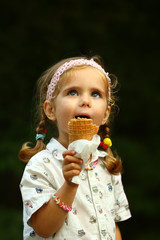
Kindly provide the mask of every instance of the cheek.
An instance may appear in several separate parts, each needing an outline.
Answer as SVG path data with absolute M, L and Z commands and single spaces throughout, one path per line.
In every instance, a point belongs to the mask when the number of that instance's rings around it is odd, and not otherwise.
M 72 113 L 73 109 L 74 111 L 74 106 L 73 102 L 69 101 L 65 101 L 61 103 L 61 108 L 62 108 L 64 113 L 68 115 L 71 113 Z
M 100 105 L 97 105 L 97 108 L 95 116 L 96 120 L 96 122 L 99 126 L 100 125 L 103 123 L 104 117 L 105 119 L 107 115 L 106 110 L 106 104 L 102 104 L 100 108 Z
M 72 113 L 74 110 L 74 108 L 72 102 L 64 101 L 62 101 L 58 102 L 57 100 L 56 111 L 57 121 L 66 122 L 64 121 L 69 121 L 71 117 Z

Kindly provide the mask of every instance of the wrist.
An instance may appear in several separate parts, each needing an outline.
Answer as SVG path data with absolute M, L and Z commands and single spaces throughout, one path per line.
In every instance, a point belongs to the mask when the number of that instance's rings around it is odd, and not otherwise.
M 67 190 L 72 190 L 75 189 L 76 191 L 79 185 L 72 182 L 68 181 L 65 180 L 64 184 L 66 187 L 67 188 L 69 189 Z
M 76 184 L 65 181 L 61 188 L 54 194 L 59 197 L 61 200 L 61 202 L 65 203 L 65 205 L 70 206 L 71 206 L 74 200 L 78 187 L 78 185 Z
M 64 204 L 66 203 L 62 202 L 61 203 L 60 197 L 59 199 L 59 195 L 58 197 L 55 193 L 52 197 L 53 199 L 59 207 L 60 207 L 64 210 L 69 212 L 72 211 L 72 206 L 68 206 Z

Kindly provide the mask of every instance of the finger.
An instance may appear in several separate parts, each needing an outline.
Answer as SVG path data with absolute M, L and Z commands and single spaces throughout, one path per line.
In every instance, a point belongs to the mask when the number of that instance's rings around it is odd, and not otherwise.
M 77 170 L 81 171 L 81 166 L 78 164 L 76 164 L 72 162 L 73 163 L 68 164 L 63 166 L 63 171 Z
M 68 155 L 67 154 L 64 158 L 63 164 L 67 164 L 73 162 L 81 165 L 83 162 L 83 160 L 74 156 Z
M 65 158 L 66 155 L 71 155 L 72 156 L 76 154 L 77 153 L 73 150 L 67 150 L 63 152 L 63 157 Z
M 64 177 L 66 180 L 71 182 L 73 177 L 76 176 L 78 176 L 80 173 L 80 171 L 76 170 L 70 170 L 72 171 L 64 172 Z

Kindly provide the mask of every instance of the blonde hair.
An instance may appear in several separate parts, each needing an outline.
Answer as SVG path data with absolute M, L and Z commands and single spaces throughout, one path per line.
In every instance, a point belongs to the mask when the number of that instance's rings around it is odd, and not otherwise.
M 37 83 L 37 95 L 38 99 L 37 110 L 37 118 L 39 118 L 40 119 L 38 125 L 36 129 L 37 134 L 42 134 L 44 130 L 46 125 L 49 120 L 45 114 L 43 109 L 43 105 L 46 99 L 46 95 L 49 83 L 50 83 L 51 79 L 58 68 L 64 63 L 71 60 L 78 59 L 79 59 L 79 57 L 73 57 L 75 58 L 71 58 L 65 59 L 59 62 L 45 71 L 39 79 Z M 31 157 L 42 150 L 46 148 L 46 146 L 43 141 L 42 139 L 38 139 L 35 146 L 31 148 L 31 142 L 26 142 L 26 143 L 22 145 L 22 147 L 19 152 L 19 157 L 22 161 L 27 162 L 29 161 Z M 122 168 L 122 164 L 121 160 L 118 156 L 114 157 L 112 152 L 110 148 L 106 150 L 108 154 L 104 160 L 104 164 L 109 172 L 112 174 L 117 174 L 121 172 Z M 108 75 L 112 79 L 112 83 L 110 86 L 110 100 L 108 103 L 111 107 L 111 111 L 115 106 L 115 90 L 118 82 L 116 77 L 112 75 Z M 65 73 L 70 72 L 71 69 L 75 69 L 79 67 L 80 66 L 74 66 L 74 67 L 66 71 L 62 76 L 56 86 L 53 94 L 52 101 L 54 101 L 60 90 L 61 86 L 62 83 L 63 85 L 63 78 L 65 78 Z M 98 133 L 102 139 L 107 138 L 105 137 L 110 137 L 110 133 L 109 124 L 107 123 L 99 127 L 99 133 Z M 95 57 L 92 57 L 97 63 L 103 67 L 100 57 L 97 56 L 93 56 Z M 80 58 L 88 59 L 87 57 L 82 57 Z M 83 65 L 85 66 L 83 67 L 89 67 L 87 66 Z M 107 96 L 108 98 L 108 94 L 106 94 Z

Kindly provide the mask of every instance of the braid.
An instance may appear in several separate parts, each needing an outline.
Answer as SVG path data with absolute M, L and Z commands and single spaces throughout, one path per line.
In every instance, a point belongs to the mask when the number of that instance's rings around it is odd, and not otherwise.
M 105 123 L 105 124 L 100 126 L 99 130 L 99 134 L 103 140 L 105 138 L 110 138 L 110 137 L 111 134 L 110 129 L 107 123 Z
M 80 59 L 78 58 L 90 59 L 90 56 L 89 58 L 85 57 L 75 57 L 73 58 L 63 59 L 63 60 L 52 66 L 42 74 L 37 83 L 37 107 L 36 105 L 37 111 L 37 116 L 35 116 L 35 120 L 36 119 L 40 117 L 40 120 L 37 126 L 36 130 L 37 134 L 43 134 L 44 132 L 45 127 L 46 123 L 50 123 L 53 124 L 53 122 L 49 120 L 45 114 L 43 109 L 43 105 L 46 99 L 47 90 L 52 78 L 59 67 L 66 62 L 71 60 Z M 27 162 L 28 162 L 31 157 L 38 152 L 42 150 L 46 147 L 42 139 L 38 139 L 35 146 L 34 147 L 30 147 L 31 143 L 29 142 L 25 143 L 22 147 L 19 153 L 19 157 L 22 161 Z M 118 157 L 114 157 L 110 148 L 106 148 L 108 149 L 106 150 L 108 154 L 105 159 L 104 163 L 106 167 L 111 174 L 118 174 L 121 170 L 122 166 L 121 161 Z M 108 94 L 106 95 L 108 103 L 109 103 L 112 109 L 116 106 L 115 103 L 116 99 L 114 95 L 115 95 L 117 87 L 118 82 L 116 77 L 114 75 L 110 74 L 109 75 L 109 79 L 110 78 L 112 83 L 110 85 L 110 93 L 111 95 L 109 100 L 108 98 Z M 110 138 L 110 130 L 108 124 L 104 124 L 106 125 L 100 126 L 99 133 L 102 139 L 107 138 L 105 137 Z M 61 77 L 60 81 L 56 84 L 55 90 L 52 97 L 52 102 L 56 98 L 62 85 L 63 81 L 63 77 Z M 103 67 L 102 60 L 99 56 L 93 56 L 92 58 L 100 65 Z
M 119 156 L 114 157 L 112 152 L 110 148 L 107 148 L 107 155 L 103 161 L 104 164 L 107 169 L 110 173 L 115 175 L 121 172 L 122 170 L 122 164 L 121 160 Z M 111 134 L 110 129 L 107 123 L 105 124 L 100 126 L 99 133 L 99 134 L 102 139 L 109 138 Z
M 20 151 L 18 157 L 19 155 L 20 160 L 25 161 L 23 162 L 28 162 L 32 156 L 44 149 L 45 149 L 46 145 L 44 143 L 42 139 L 38 139 L 35 146 L 33 148 L 29 146 L 33 143 L 28 142 L 24 144 L 23 145 Z M 36 127 L 36 131 L 38 134 L 42 134 L 43 133 L 47 118 L 43 110 L 42 112 L 41 119 L 37 128 Z
M 41 119 L 37 128 L 36 127 L 36 131 L 38 134 L 42 134 L 44 130 L 46 124 L 47 118 L 43 110 L 42 111 Z

